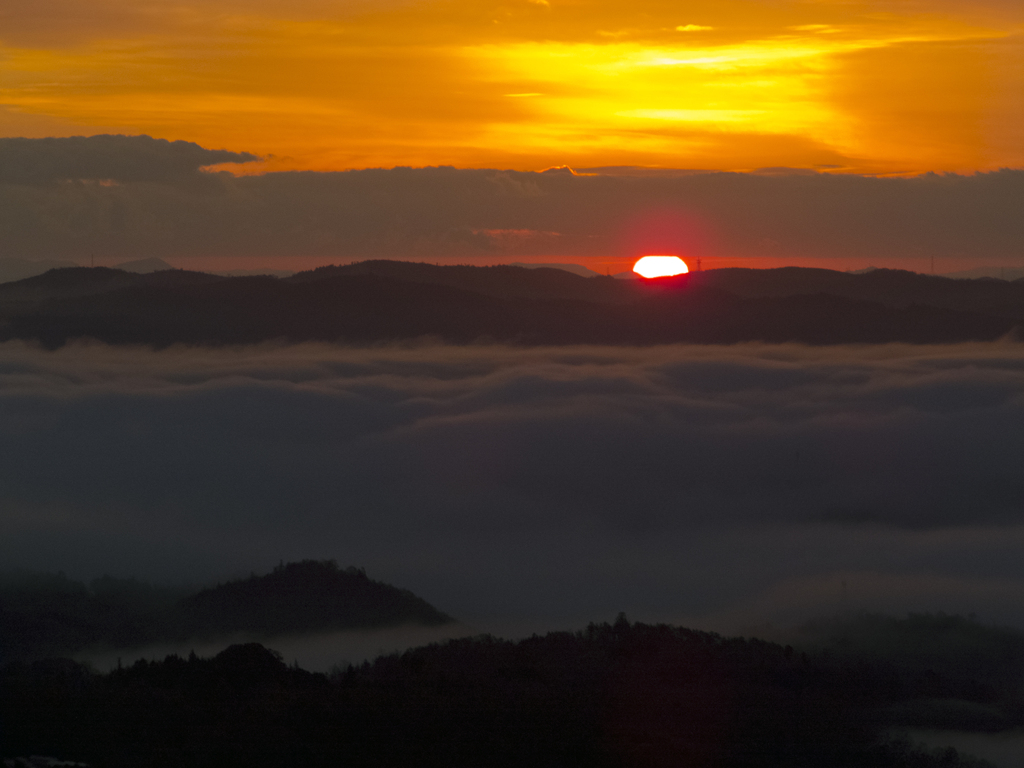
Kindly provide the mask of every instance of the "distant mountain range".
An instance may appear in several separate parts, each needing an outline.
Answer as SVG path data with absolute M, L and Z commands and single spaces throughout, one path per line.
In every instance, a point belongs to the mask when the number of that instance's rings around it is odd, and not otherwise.
M 1017 280 L 1024 278 L 1024 268 L 999 266 L 988 265 L 955 272 L 947 273 L 943 276 L 958 279 L 986 279 L 1010 281 Z
M 508 266 L 519 267 L 529 269 L 537 269 L 542 268 L 559 269 L 585 277 L 589 277 L 600 276 L 600 273 L 581 265 L 570 263 L 535 263 L 513 262 Z
M 347 629 L 395 626 L 404 624 L 441 625 L 454 620 L 408 591 L 368 578 L 363 570 L 354 568 L 341 569 L 331 560 L 283 564 L 269 574 L 231 582 L 198 591 L 158 587 L 131 580 L 104 577 L 86 585 L 59 575 L 15 575 L 0 581 L 0 662 L 71 655 L 87 649 L 135 648 L 159 642 L 209 639 L 239 634 L 260 638 Z
M 54 269 L 79 267 L 78 263 L 67 260 L 32 260 L 13 257 L 2 257 L 0 261 L 0 283 L 13 282 L 43 274 Z M 153 257 L 134 260 L 117 264 L 113 268 L 125 271 L 145 274 L 157 271 L 174 269 L 171 265 L 161 259 Z
M 605 276 L 584 277 L 559 268 L 445 266 L 399 261 L 375 261 L 315 269 L 288 277 L 254 276 L 227 277 L 173 269 L 142 274 L 106 268 L 66 268 L 0 286 L 0 339 L 32 339 L 54 348 L 74 338 L 163 346 L 175 343 L 220 345 L 274 340 L 366 343 L 429 337 L 456 344 L 485 340 L 522 344 L 605 344 L 638 345 L 669 343 L 801 342 L 814 344 L 903 342 L 928 343 L 998 339 L 1024 326 L 1024 281 L 958 280 L 884 268 L 861 274 L 807 268 L 709 270 L 671 278 L 624 281 Z
M 114 269 L 141 274 L 147 274 L 155 272 L 174 269 L 174 267 L 163 260 L 155 257 L 149 257 L 116 264 Z

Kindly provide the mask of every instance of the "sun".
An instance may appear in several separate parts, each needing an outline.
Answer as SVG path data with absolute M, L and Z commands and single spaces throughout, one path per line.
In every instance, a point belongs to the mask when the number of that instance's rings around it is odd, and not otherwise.
M 677 256 L 659 255 L 649 255 L 641 258 L 634 264 L 633 271 L 645 278 L 649 278 L 671 276 L 688 273 L 688 268 L 685 262 Z

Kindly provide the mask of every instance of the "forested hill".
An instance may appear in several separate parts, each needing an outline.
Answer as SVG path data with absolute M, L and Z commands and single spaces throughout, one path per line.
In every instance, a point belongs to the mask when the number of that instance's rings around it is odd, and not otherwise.
M 909 342 L 933 343 L 999 339 L 1024 325 L 1024 282 L 952 280 L 883 269 L 860 276 L 822 270 L 713 270 L 668 279 L 623 281 L 608 277 L 583 277 L 561 270 L 512 267 L 450 267 L 402 262 L 369 262 L 341 267 L 328 267 L 282 279 L 270 277 L 225 277 L 175 270 L 138 275 L 111 269 L 66 268 L 0 287 L 0 340 L 28 339 L 56 348 L 77 337 L 161 347 L 176 343 L 215 345 L 254 343 L 273 339 L 365 344 L 430 337 L 452 343 L 487 341 L 533 345 L 592 344 L 641 345 L 672 343 L 801 342 L 813 344 Z
M 511 643 L 484 636 L 420 648 L 326 676 L 287 666 L 277 654 L 257 644 L 232 646 L 212 659 L 169 657 L 161 662 L 140 662 L 101 676 L 66 660 L 0 667 L 0 717 L 8 726 L 0 738 L 0 757 L 46 754 L 108 768 L 203 766 L 229 768 L 417 766 L 423 768 L 533 768 L 577 766 L 608 768 L 979 768 L 986 765 L 950 750 L 928 751 L 893 738 L 906 727 L 991 731 L 1018 728 L 1023 720 L 1019 690 L 995 687 L 959 676 L 825 654 L 808 654 L 764 641 L 723 637 L 675 627 L 630 624 L 623 617 L 613 625 L 593 625 L 579 633 L 555 633 Z
M 305 561 L 300 563 L 283 564 L 267 575 L 226 583 L 185 598 L 178 606 L 183 626 L 192 636 L 223 635 L 241 631 L 267 637 L 281 634 L 391 625 L 402 623 L 436 625 L 454 621 L 411 592 L 369 579 L 362 569 L 349 568 L 341 570 L 332 562 Z
M 280 565 L 271 574 L 230 582 L 199 591 L 163 588 L 134 581 L 104 577 L 86 585 L 63 576 L 13 576 L 0 583 L 0 662 L 70 655 L 86 649 L 131 648 L 159 642 L 209 638 L 237 634 L 266 638 L 281 635 L 410 624 L 437 625 L 454 620 L 410 592 L 369 578 L 362 569 L 341 569 L 332 561 L 305 561 Z

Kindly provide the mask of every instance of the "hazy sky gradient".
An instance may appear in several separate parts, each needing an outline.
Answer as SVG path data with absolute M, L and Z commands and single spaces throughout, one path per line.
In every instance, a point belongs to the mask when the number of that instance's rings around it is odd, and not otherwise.
M 868 173 L 969 172 L 1024 165 L 1024 8 L 1016 2 L 885 0 L 701 0 L 683 5 L 670 0 L 485 0 L 358 0 L 328 3 L 321 0 L 178 3 L 155 0 L 6 0 L 0 13 L 0 136 L 139 133 L 259 154 L 268 159 L 251 170 L 453 165 L 537 170 L 562 163 L 580 167 L 625 165 L 732 170 L 782 166 Z
M 150 350 L 75 344 L 52 353 L 9 342 L 0 351 L 0 558 L 5 566 L 200 581 L 268 569 L 280 560 L 332 557 L 415 591 L 473 626 L 564 626 L 628 613 L 634 617 L 734 628 L 767 620 L 786 621 L 837 610 L 844 579 L 855 608 L 978 612 L 984 619 L 1024 624 L 1024 524 L 1019 503 L 1024 482 L 1024 355 L 1019 344 L 813 348 L 778 346 L 520 349 L 496 346 L 347 348 L 322 346 Z

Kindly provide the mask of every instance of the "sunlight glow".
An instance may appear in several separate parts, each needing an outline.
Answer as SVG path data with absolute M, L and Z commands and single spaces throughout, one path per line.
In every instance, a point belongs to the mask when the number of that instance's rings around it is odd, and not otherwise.
M 655 255 L 651 255 L 640 258 L 633 267 L 633 271 L 645 278 L 665 277 L 688 273 L 688 268 L 685 262 L 677 256 Z
M 87 14 L 90 24 L 39 25 L 31 0 L 14 0 L 14 10 L 0 31 L 0 135 L 16 135 L 33 120 L 45 134 L 138 133 L 254 152 L 267 158 L 261 170 L 447 165 L 533 170 L 563 163 L 582 168 L 619 165 L 744 171 L 780 167 L 863 173 L 983 170 L 1024 165 L 1024 102 L 1017 97 L 1024 82 L 1024 11 L 1008 10 L 1005 17 L 975 14 L 967 0 L 945 0 L 950 7 L 927 14 L 894 0 L 804 3 L 788 0 L 753 6 L 740 0 L 707 0 L 687 7 L 686 16 L 662 0 L 637 0 L 628 10 L 611 0 L 575 4 L 535 0 L 510 4 L 494 0 L 372 0 L 338 4 L 296 0 L 282 17 L 277 0 L 254 0 L 247 14 L 238 14 L 234 0 L 211 0 L 187 14 L 137 14 L 131 0 L 104 0 L 102 6 L 124 7 L 124 14 Z M 70 7 L 89 7 L 87 0 L 59 0 Z

